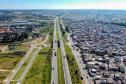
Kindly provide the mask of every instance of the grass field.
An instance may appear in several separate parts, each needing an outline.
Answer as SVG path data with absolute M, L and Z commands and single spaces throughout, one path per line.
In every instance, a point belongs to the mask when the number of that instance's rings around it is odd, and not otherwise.
M 0 52 L 0 56 L 4 55 L 5 54 L 10 54 L 14 52 L 15 51 L 23 51 L 27 52 L 29 48 L 28 46 L 29 45 L 25 43 L 21 44 L 23 43 L 19 44 L 16 46 L 15 45 L 15 50 L 9 50 L 8 48 L 4 51 Z
M 6 71 L 0 71 L 0 81 L 4 80 L 6 78 L 10 72 Z
M 65 34 L 63 36 L 63 42 L 66 43 L 67 41 L 67 33 L 65 31 Z
M 27 52 L 29 48 L 28 45 L 29 44 L 27 44 L 23 43 L 25 44 L 21 44 L 15 48 L 17 49 L 15 50 L 22 50 L 26 52 Z
M 25 81 L 24 79 L 23 84 L 50 84 L 51 80 L 51 60 L 52 50 L 49 48 L 43 48 L 39 53 L 36 58 L 34 62 L 33 63 L 32 68 L 31 66 L 30 70 L 25 78 Z
M 8 55 L 6 56 L 0 56 L 0 69 L 11 70 L 13 69 L 20 60 L 21 58 L 21 56 L 17 56 L 11 57 Z
M 59 39 L 58 29 L 56 29 L 56 38 Z
M 50 32 L 51 30 L 51 28 L 40 28 L 40 33 L 43 34 L 43 33 L 46 34 Z
M 53 33 L 54 29 L 53 27 L 50 31 L 48 41 L 49 44 L 52 44 L 53 40 Z
M 4 51 L 6 52 L 1 52 L 0 55 L 0 69 L 7 70 L 12 70 L 22 58 L 24 56 L 22 55 L 17 55 L 13 54 L 13 52 L 8 53 L 10 52 L 8 51 Z M 8 74 L 9 76 L 9 72 L 0 72 L 0 80 L 2 80 L 6 78 L 7 76 Z
M 17 55 L 13 53 L 16 51 L 22 51 L 27 52 L 29 48 L 27 45 L 28 44 L 23 44 L 25 43 L 21 44 L 23 43 L 20 44 L 16 46 L 14 47 L 16 47 L 15 50 L 9 50 L 8 47 L 5 51 L 1 51 L 0 54 L 0 69 L 5 70 L 12 70 L 14 67 L 15 69 L 15 67 L 23 57 L 25 55 L 21 54 L 23 55 Z M 2 71 L 2 73 L 0 70 L 0 81 L 1 81 L 6 78 L 9 74 L 10 73 L 6 71 Z
M 19 79 L 19 78 L 23 72 L 27 65 L 31 59 L 34 53 L 36 52 L 37 48 L 34 48 L 27 59 L 26 60 L 22 66 L 19 70 L 15 77 L 12 79 L 16 80 Z
M 74 56 L 69 46 L 65 44 L 66 45 L 64 45 L 67 58 L 68 62 L 69 68 L 70 73 L 72 82 L 74 84 L 82 84 L 81 79 L 81 77 L 79 69 L 74 57 Z

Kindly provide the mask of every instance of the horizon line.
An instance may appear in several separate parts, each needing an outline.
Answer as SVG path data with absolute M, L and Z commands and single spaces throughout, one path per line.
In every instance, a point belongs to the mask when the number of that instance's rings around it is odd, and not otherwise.
M 9 9 L 4 8 L 6 9 L 2 8 L 0 10 L 119 10 L 126 11 L 126 9 L 101 9 L 103 8 L 99 9 L 101 8 L 95 9 L 91 9 L 89 8 L 90 9 L 86 8 L 78 9 L 80 8 L 76 9 L 77 8 L 69 9 L 70 8 L 66 9 L 62 9 L 61 7 L 61 9 L 55 8 L 46 8 L 48 9 L 44 8 L 40 9 L 42 8 L 38 9 L 40 8 L 32 8 L 26 9 L 28 8 L 24 9 L 26 8 L 23 9 L 23 8 L 18 9 L 14 8 L 11 9 L 7 8 Z

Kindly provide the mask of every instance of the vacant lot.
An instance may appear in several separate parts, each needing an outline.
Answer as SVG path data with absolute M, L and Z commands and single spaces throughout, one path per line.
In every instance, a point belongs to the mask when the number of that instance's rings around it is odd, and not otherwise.
M 36 52 L 37 48 L 34 48 L 27 59 L 26 60 L 22 66 L 19 70 L 18 72 L 14 78 L 14 80 L 20 79 L 19 78 L 23 72 L 27 65 L 31 59 L 34 53 Z
M 21 59 L 23 56 L 19 55 L 15 55 L 11 53 L 0 53 L 0 69 L 5 70 L 12 70 L 17 64 Z M 0 70 L 0 80 L 2 80 L 6 78 L 9 74 L 9 72 L 3 71 L 1 72 Z
M 36 58 L 35 61 L 34 61 L 32 66 L 30 70 L 25 78 L 25 81 L 24 79 L 23 84 L 50 84 L 51 80 L 51 60 L 52 50 L 49 48 L 43 48 L 39 53 Z
M 8 53 L 7 56 L 0 56 L 0 69 L 11 70 L 13 69 L 20 60 L 21 58 L 21 56 L 17 56 L 11 57 L 12 56 L 9 57 Z
M 25 52 L 29 49 L 26 45 L 22 44 L 20 44 L 16 46 L 16 50 L 12 50 L 14 51 L 10 50 L 9 52 L 8 48 L 8 46 L 6 50 L 0 52 L 0 69 L 5 70 L 12 70 L 22 58 L 23 56 L 23 54 L 21 55 L 22 54 L 18 55 L 13 53 L 16 51 L 25 51 Z M 1 73 L 0 76 L 0 80 L 4 79 L 8 76 L 6 75 L 9 75 L 9 72 L 0 72 Z
M 4 80 L 8 75 L 10 73 L 7 71 L 0 71 L 0 81 Z

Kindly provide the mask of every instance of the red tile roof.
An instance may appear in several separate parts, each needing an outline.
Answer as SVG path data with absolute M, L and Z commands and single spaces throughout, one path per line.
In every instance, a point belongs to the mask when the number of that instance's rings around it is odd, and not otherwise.
M 12 31 L 6 28 L 0 28 L 0 33 L 3 33 L 12 32 Z

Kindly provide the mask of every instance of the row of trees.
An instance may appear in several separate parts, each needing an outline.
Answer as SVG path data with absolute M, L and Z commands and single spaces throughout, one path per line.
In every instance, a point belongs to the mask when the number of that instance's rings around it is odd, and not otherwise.
M 1 34 L 0 43 L 8 43 L 12 42 L 21 41 L 27 38 L 28 38 L 28 33 L 26 32 L 21 33 L 11 32 L 12 33 L 7 33 Z
M 24 30 L 22 31 L 24 32 L 21 32 L 22 30 L 18 32 L 16 31 L 16 27 L 14 30 L 12 29 L 13 32 L 9 32 L 1 33 L 0 36 L 0 43 L 9 43 L 13 42 L 22 41 L 25 39 L 26 39 L 30 36 L 32 36 L 32 38 L 38 37 L 41 35 L 36 31 L 38 30 L 35 30 L 34 26 L 29 26 L 31 25 L 27 26 L 28 27 Z

